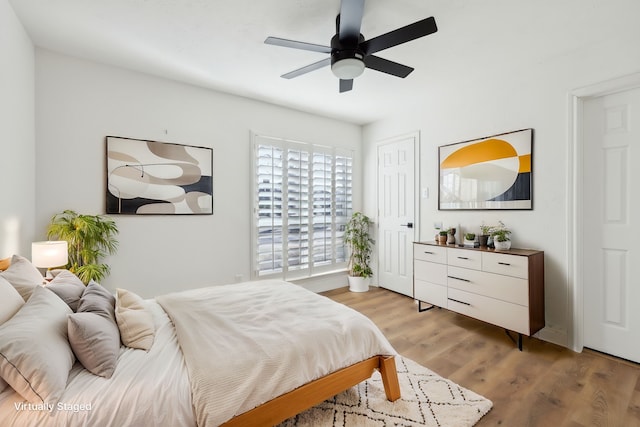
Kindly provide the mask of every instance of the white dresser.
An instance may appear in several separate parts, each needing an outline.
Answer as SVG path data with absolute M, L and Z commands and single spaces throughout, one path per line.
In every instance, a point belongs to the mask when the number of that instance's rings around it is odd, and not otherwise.
M 544 252 L 531 250 L 515 249 L 497 252 L 491 249 L 467 248 L 419 242 L 414 244 L 414 298 L 420 302 L 424 302 L 484 321 L 518 333 L 518 346 L 522 350 L 522 335 L 531 336 L 545 326 L 544 307 Z

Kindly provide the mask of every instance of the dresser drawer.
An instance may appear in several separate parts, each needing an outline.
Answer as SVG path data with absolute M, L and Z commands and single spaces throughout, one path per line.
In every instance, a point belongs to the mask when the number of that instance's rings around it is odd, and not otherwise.
M 447 283 L 449 287 L 517 304 L 524 306 L 529 306 L 529 285 L 528 280 L 474 270 L 451 266 L 447 268 Z
M 439 285 L 419 280 L 414 280 L 414 298 L 420 301 L 429 303 L 443 308 L 447 308 L 447 290 L 446 286 Z
M 428 261 L 443 264 L 447 264 L 447 248 L 438 246 L 419 244 L 414 244 L 414 259 Z
M 414 279 L 429 282 L 440 285 L 447 285 L 447 267 L 445 264 L 441 264 L 418 260 L 414 260 Z
M 448 265 L 480 270 L 482 269 L 482 253 L 478 251 L 469 250 L 452 248 L 447 248 L 447 259 Z
M 530 335 L 529 320 L 529 311 L 527 307 L 463 291 L 456 289 L 448 288 L 447 301 L 447 308 L 453 311 L 526 335 Z
M 528 279 L 528 257 L 515 255 L 483 252 L 482 255 L 482 270 L 488 272 L 526 279 Z

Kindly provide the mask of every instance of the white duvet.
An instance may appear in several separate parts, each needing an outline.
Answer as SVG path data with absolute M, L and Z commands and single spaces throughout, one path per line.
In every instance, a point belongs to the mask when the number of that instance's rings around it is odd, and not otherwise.
M 67 386 L 58 404 L 50 412 L 47 408 L 31 407 L 9 387 L 0 393 L 0 426 L 101 426 L 216 426 L 271 399 L 327 374 L 375 355 L 396 355 L 394 350 L 379 330 L 368 318 L 349 308 L 287 282 L 268 280 L 204 288 L 167 295 L 144 301 L 146 308 L 153 314 L 156 330 L 154 342 L 149 352 L 121 347 L 115 372 L 110 380 L 93 375 L 76 362 L 69 376 Z
M 155 342 L 149 352 L 121 347 L 116 369 L 110 380 L 92 374 L 76 362 L 70 373 L 66 388 L 58 404 L 49 412 L 48 408 L 31 407 L 9 387 L 0 394 L 0 426 L 24 427 L 75 426 L 99 427 L 114 426 L 195 426 L 189 380 L 183 356 L 177 341 L 174 327 L 162 308 L 154 300 L 147 300 L 144 304 L 153 315 L 156 328 Z
M 268 280 L 231 285 L 210 287 L 161 296 L 157 300 L 173 320 L 189 372 L 198 426 L 217 426 L 231 418 L 320 377 L 376 355 L 396 355 L 395 351 L 371 320 L 352 309 L 293 284 L 281 281 Z

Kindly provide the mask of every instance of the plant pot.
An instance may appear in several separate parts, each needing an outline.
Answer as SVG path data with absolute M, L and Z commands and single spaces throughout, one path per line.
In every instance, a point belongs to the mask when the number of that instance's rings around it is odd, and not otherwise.
M 438 238 L 438 243 L 441 244 L 446 244 L 447 240 L 447 235 L 439 235 Z
M 487 247 L 488 245 L 488 243 L 489 235 L 480 235 L 479 237 L 478 235 L 479 241 L 480 248 L 481 247 Z
M 510 240 L 504 241 L 500 241 L 494 240 L 494 246 L 496 251 L 510 250 L 509 249 L 511 248 L 511 242 Z
M 348 276 L 349 290 L 352 292 L 366 292 L 369 290 L 370 278 Z

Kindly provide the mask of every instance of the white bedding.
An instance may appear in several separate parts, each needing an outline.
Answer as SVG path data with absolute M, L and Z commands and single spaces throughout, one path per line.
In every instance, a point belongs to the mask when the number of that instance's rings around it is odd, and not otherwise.
M 91 374 L 77 362 L 70 372 L 66 388 L 58 404 L 49 409 L 30 405 L 9 387 L 0 392 L 0 426 L 181 426 L 216 426 L 271 399 L 327 374 L 376 355 L 396 355 L 395 351 L 375 325 L 363 315 L 347 307 L 287 282 L 268 280 L 204 288 L 167 295 L 144 301 L 145 307 L 152 313 L 156 329 L 155 339 L 149 352 L 121 346 L 114 375 L 108 379 Z
M 69 376 L 67 387 L 59 402 L 51 412 L 43 408 L 28 405 L 19 395 L 9 388 L 0 393 L 0 426 L 92 426 L 145 426 L 149 425 L 190 426 L 195 425 L 189 381 L 184 359 L 176 338 L 175 330 L 166 314 L 154 300 L 146 300 L 145 305 L 153 315 L 156 328 L 155 342 L 149 352 L 121 347 L 116 369 L 110 380 L 92 374 L 76 362 Z
M 156 298 L 174 322 L 190 376 L 197 422 L 199 426 L 216 426 L 263 403 L 313 380 L 376 355 L 396 355 L 395 351 L 372 321 L 356 311 L 290 283 L 271 280 L 209 287 L 162 296 Z

